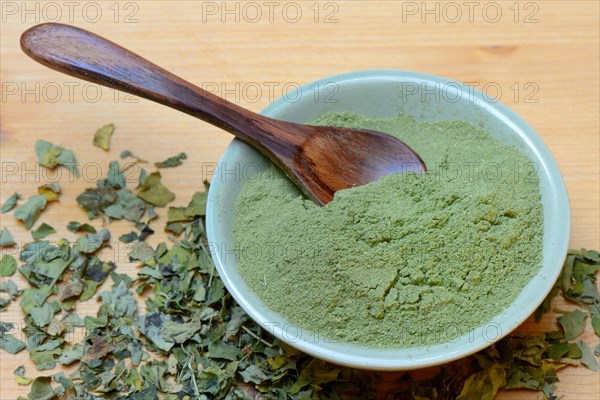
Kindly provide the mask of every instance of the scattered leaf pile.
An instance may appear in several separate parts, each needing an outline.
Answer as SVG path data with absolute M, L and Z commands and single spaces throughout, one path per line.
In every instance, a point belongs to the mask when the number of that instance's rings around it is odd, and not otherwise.
M 32 232 L 33 241 L 24 245 L 18 260 L 6 253 L 0 261 L 0 276 L 8 277 L 19 271 L 29 283 L 29 288 L 20 288 L 9 278 L 1 283 L 0 311 L 16 300 L 26 315 L 19 339 L 14 324 L 0 322 L 0 348 L 12 355 L 26 350 L 38 370 L 51 370 L 59 364 L 77 366 L 68 376 L 63 372 L 33 379 L 27 377 L 23 365 L 14 371 L 17 384 L 30 387 L 28 399 L 216 399 L 374 399 L 377 374 L 334 366 L 299 352 L 272 337 L 253 322 L 229 295 L 217 274 L 208 252 L 204 227 L 206 191 L 195 193 L 186 207 L 169 207 L 165 229 L 174 244 L 161 243 L 154 249 L 143 240 L 155 231 L 149 225 L 156 220 L 155 206 L 162 207 L 174 200 L 175 195 L 162 184 L 160 173 L 141 171 L 137 188 L 129 189 L 119 162 L 112 161 L 106 177 L 77 197 L 77 202 L 91 218 L 131 221 L 136 229 L 118 238 L 124 243 L 134 243 L 128 258 L 140 265 L 136 278 L 119 273 L 116 263 L 101 260 L 102 249 L 110 244 L 111 235 L 108 229 L 97 230 L 89 224 L 73 221 L 67 225 L 68 231 L 81 234 L 73 244 L 64 239 L 54 242 L 44 239 L 57 231 L 44 222 Z M 493 399 L 500 389 L 524 388 L 542 392 L 545 399 L 553 399 L 558 370 L 568 365 L 583 365 L 595 371 L 599 370 L 596 357 L 580 338 L 589 319 L 596 333 L 600 334 L 600 299 L 596 284 L 600 258 L 597 251 L 576 250 L 569 252 L 562 275 L 549 296 L 535 313 L 537 318 L 551 309 L 550 302 L 559 292 L 568 300 L 581 307 L 568 312 L 560 311 L 556 330 L 537 336 L 510 336 L 474 355 L 444 366 L 434 378 L 424 381 L 413 381 L 408 373 L 398 389 L 388 394 L 388 399 L 441 400 Z M 39 187 L 39 193 L 14 210 L 14 215 L 30 230 L 48 202 L 55 201 L 61 192 L 57 183 Z M 37 141 L 36 150 L 40 163 L 51 169 L 64 164 L 76 176 L 73 152 L 44 141 Z M 95 296 L 101 304 L 96 316 L 78 316 L 76 305 Z M 114 124 L 98 129 L 93 144 L 108 151 Z M 183 153 L 154 164 L 158 168 L 179 166 L 188 156 Z M 3 214 L 17 207 L 20 196 L 15 192 L 0 209 Z M 5 227 L 0 235 L 0 246 L 15 246 L 11 233 Z M 97 294 L 98 289 L 107 278 L 112 281 L 111 289 Z M 135 163 L 147 162 L 125 150 L 120 158 L 133 158 Z M 83 332 L 81 341 L 74 340 L 77 330 Z M 140 294 L 145 300 L 145 307 L 139 307 Z

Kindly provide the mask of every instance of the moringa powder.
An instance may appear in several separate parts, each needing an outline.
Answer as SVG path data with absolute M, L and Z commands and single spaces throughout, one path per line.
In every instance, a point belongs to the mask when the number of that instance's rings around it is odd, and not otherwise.
M 293 324 L 329 339 L 369 346 L 392 348 L 435 344 L 455 338 L 487 322 L 509 305 L 541 267 L 543 216 L 537 171 L 531 161 L 516 148 L 499 142 L 483 129 L 461 121 L 426 123 L 401 115 L 393 119 L 370 119 L 356 114 L 342 113 L 321 115 L 313 124 L 363 128 L 386 132 L 403 140 L 423 158 L 430 172 L 424 175 L 409 173 L 388 176 L 367 185 L 338 192 L 332 202 L 323 208 L 308 200 L 274 165 L 245 183 L 236 205 L 234 232 L 237 260 L 242 276 L 268 307 L 279 313 Z

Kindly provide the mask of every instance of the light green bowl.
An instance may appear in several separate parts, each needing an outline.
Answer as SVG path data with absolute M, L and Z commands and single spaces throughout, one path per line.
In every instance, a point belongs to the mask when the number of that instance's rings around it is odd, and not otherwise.
M 530 158 L 538 168 L 544 215 L 543 264 L 537 275 L 527 284 L 514 302 L 490 321 L 468 333 L 446 343 L 418 347 L 377 349 L 340 342 L 333 342 L 291 324 L 280 315 L 267 308 L 257 295 L 245 282 L 239 272 L 234 252 L 233 225 L 235 214 L 235 203 L 243 184 L 257 172 L 267 166 L 263 157 L 249 146 L 238 140 L 232 141 L 220 161 L 209 191 L 207 210 L 207 233 L 212 256 L 219 274 L 228 290 L 245 311 L 262 327 L 286 343 L 316 357 L 338 364 L 366 369 L 387 370 L 413 369 L 445 363 L 471 354 L 490 345 L 515 329 L 532 314 L 548 293 L 559 274 L 567 251 L 570 231 L 570 209 L 566 189 L 557 164 L 540 138 L 526 122 L 507 107 L 464 84 L 436 76 L 413 72 L 393 70 L 373 70 L 354 72 L 321 79 L 303 86 L 285 97 L 279 98 L 263 110 L 262 114 L 273 118 L 302 123 L 310 121 L 322 113 L 349 111 L 375 118 L 395 117 L 400 111 L 422 121 L 463 120 L 483 127 L 504 143 L 515 145 Z M 327 315 L 315 315 L 314 318 L 327 318 Z

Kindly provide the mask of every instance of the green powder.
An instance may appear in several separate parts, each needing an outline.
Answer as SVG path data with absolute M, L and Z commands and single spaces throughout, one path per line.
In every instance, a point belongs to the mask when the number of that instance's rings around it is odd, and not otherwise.
M 245 184 L 237 202 L 234 227 L 237 261 L 244 279 L 266 304 L 293 324 L 333 340 L 386 348 L 436 344 L 459 336 L 490 320 L 512 302 L 541 266 L 543 219 L 538 177 L 530 160 L 515 148 L 501 143 L 484 130 L 460 121 L 425 123 L 403 116 L 393 119 L 371 119 L 354 114 L 325 114 L 314 124 L 366 128 L 389 133 L 403 140 L 423 158 L 430 171 L 425 175 L 395 174 L 364 186 L 338 192 L 331 204 L 321 207 L 306 199 L 276 167 L 272 167 Z

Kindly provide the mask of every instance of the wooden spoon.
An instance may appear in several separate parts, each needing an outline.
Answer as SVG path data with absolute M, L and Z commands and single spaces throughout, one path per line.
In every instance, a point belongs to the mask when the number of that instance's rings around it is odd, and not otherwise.
M 419 156 L 403 142 L 387 134 L 368 130 L 304 125 L 273 119 L 254 113 L 204 90 L 182 79 L 141 57 L 114 43 L 87 31 L 71 26 L 53 23 L 47 23 L 35 26 L 23 33 L 20 41 L 22 50 L 33 59 L 55 70 L 89 81 L 133 94 L 176 109 L 201 119 L 233 134 L 265 155 L 283 170 L 302 190 L 307 196 L 324 205 L 331 201 L 336 191 L 366 184 L 388 174 L 399 172 L 426 172 L 426 166 Z

